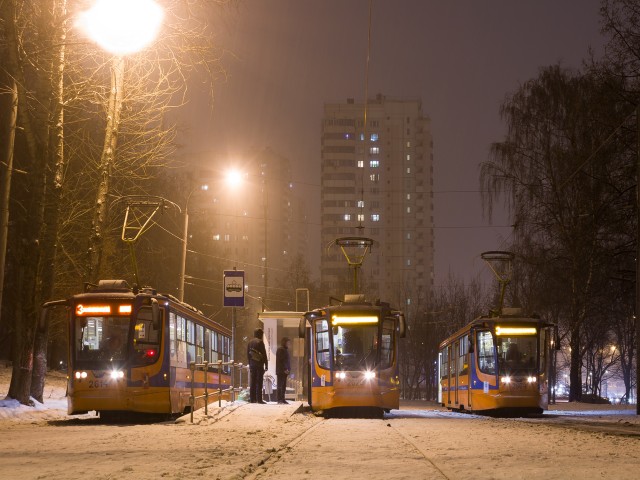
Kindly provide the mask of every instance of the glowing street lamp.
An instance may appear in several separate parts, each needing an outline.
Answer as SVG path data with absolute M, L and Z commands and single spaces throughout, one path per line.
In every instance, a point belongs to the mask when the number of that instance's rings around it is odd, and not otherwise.
M 127 55 L 141 50 L 147 46 L 156 38 L 161 26 L 164 15 L 162 8 L 153 0 L 97 0 L 92 8 L 80 14 L 77 25 L 92 39 L 105 50 L 115 55 Z

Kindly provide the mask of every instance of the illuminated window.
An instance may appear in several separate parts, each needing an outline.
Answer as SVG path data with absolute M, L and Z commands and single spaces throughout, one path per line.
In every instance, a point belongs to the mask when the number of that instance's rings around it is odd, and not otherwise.
M 407 240 L 411 240 L 411 232 L 408 232 L 406 235 Z
M 364 202 L 363 200 L 359 200 L 357 203 L 357 207 L 359 208 L 363 208 L 364 206 Z
M 411 208 L 409 205 L 406 210 L 408 212 L 406 213 L 411 213 Z
M 378 168 L 379 166 L 379 160 L 370 160 L 370 167 L 373 168 Z
M 346 221 L 350 221 L 351 219 L 351 215 L 349 214 L 344 214 L 344 220 Z
M 378 182 L 379 180 L 379 174 L 371 174 L 370 176 L 370 180 L 373 182 Z
M 349 138 L 350 140 L 351 136 L 349 133 L 345 133 L 344 136 L 344 138 L 348 140 Z
M 411 143 L 412 142 L 408 141 L 406 143 L 407 148 L 410 148 L 411 147 Z
M 362 160 L 358 160 L 357 164 L 358 168 L 363 168 L 364 166 L 364 161 Z
M 247 235 L 243 235 L 242 238 L 243 241 L 247 241 L 249 240 L 249 236 Z
M 372 133 L 370 137 L 370 140 L 373 142 L 378 141 L 378 137 L 379 138 L 377 133 Z
M 407 193 L 406 198 L 408 200 L 412 199 L 411 198 L 411 194 L 409 193 Z
M 361 133 L 360 136 L 360 141 L 364 141 L 364 133 Z
M 411 266 L 411 259 L 407 259 L 406 261 L 406 265 L 409 266 Z
M 412 173 L 411 172 L 411 168 L 409 167 L 407 167 L 406 172 L 408 174 Z
M 380 151 L 379 153 L 380 148 L 376 146 L 372 147 L 370 147 L 370 153 L 376 155 L 380 153 Z
M 364 214 L 359 214 L 357 215 L 357 219 L 359 222 L 363 222 L 364 220 Z
M 381 221 L 380 220 L 380 215 L 378 214 L 372 214 L 371 216 L 371 220 L 375 222 Z
M 214 234 L 212 238 L 213 238 L 214 241 L 219 241 L 220 239 L 220 234 Z
M 406 160 L 409 161 L 411 160 L 411 155 L 409 154 L 406 155 Z
M 229 242 L 230 240 L 230 234 L 225 234 L 224 236 L 224 240 L 225 242 Z

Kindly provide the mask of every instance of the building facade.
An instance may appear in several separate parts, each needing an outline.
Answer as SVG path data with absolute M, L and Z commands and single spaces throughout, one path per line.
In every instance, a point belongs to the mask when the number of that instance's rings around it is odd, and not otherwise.
M 433 193 L 433 146 L 429 118 L 423 114 L 421 101 L 413 99 L 395 99 L 379 95 L 367 102 L 365 126 L 365 105 L 349 99 L 344 103 L 325 103 L 322 124 L 321 153 L 321 279 L 324 287 L 338 296 L 351 291 L 353 271 L 349 269 L 341 249 L 333 244 L 337 238 L 361 236 L 373 239 L 374 243 L 360 270 L 359 290 L 371 299 L 377 298 L 406 306 L 426 301 L 433 286 L 434 264 Z

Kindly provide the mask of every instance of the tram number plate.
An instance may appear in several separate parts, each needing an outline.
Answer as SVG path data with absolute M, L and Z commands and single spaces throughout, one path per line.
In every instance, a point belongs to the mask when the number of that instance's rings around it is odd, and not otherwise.
M 89 383 L 89 388 L 104 388 L 108 387 L 108 383 L 106 380 L 100 379 L 96 379 L 94 380 L 90 380 Z

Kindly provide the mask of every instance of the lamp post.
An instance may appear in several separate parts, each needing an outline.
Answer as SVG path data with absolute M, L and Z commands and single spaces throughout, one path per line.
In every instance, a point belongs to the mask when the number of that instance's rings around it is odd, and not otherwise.
M 80 14 L 76 24 L 94 41 L 102 48 L 113 55 L 111 70 L 111 86 L 109 95 L 104 143 L 99 166 L 100 182 L 96 198 L 90 245 L 90 256 L 89 277 L 93 276 L 99 270 L 104 226 L 106 219 L 111 171 L 114 159 L 123 99 L 124 69 L 125 65 L 124 56 L 142 50 L 155 39 L 159 31 L 164 14 L 162 8 L 153 0 L 97 0 L 90 9 Z

